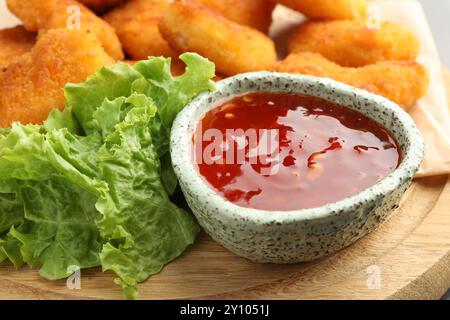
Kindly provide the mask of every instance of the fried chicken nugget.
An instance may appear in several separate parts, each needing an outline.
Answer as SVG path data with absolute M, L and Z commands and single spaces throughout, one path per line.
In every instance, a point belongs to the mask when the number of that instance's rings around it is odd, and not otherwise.
M 394 23 L 387 22 L 383 22 L 379 28 L 370 28 L 365 21 L 361 20 L 357 21 L 353 20 L 334 20 L 336 21 L 307 22 L 299 26 L 291 38 L 289 45 L 289 53 L 310 52 L 314 52 L 319 53 L 326 58 L 343 66 L 354 67 L 358 67 L 363 66 L 381 61 L 392 60 L 415 60 L 419 52 L 419 42 L 415 35 L 407 29 Z
M 337 19 L 358 19 L 367 17 L 368 4 L 368 0 L 278 0 L 276 1 L 300 12 L 309 17 L 314 18 Z
M 196 0 L 200 3 L 222 15 L 226 18 L 239 24 L 246 25 L 259 30 L 264 33 L 267 33 L 272 21 L 272 13 L 276 4 L 270 0 Z
M 9 127 L 15 121 L 19 121 L 24 124 L 31 123 L 36 124 L 41 123 L 46 119 L 48 114 L 54 107 L 62 110 L 64 102 L 63 86 L 69 82 L 77 83 L 82 82 L 90 75 L 95 72 L 103 66 L 113 64 L 114 60 L 106 53 L 96 38 L 84 31 L 63 29 L 52 29 L 40 36 L 35 46 L 30 53 L 25 54 L 7 66 L 0 74 L 0 127 Z
M 25 53 L 30 52 L 35 43 L 36 39 L 36 34 L 25 30 L 22 26 L 15 26 L 17 27 L 0 30 L 0 67 L 7 65 L 10 62 Z
M 123 54 L 119 40 L 112 27 L 106 22 L 97 16 L 83 5 L 75 0 L 7 0 L 8 8 L 24 23 L 24 27 L 30 31 L 45 31 L 50 29 L 59 28 L 77 29 L 79 20 L 79 28 L 95 35 L 102 44 L 108 54 L 115 59 L 123 59 Z
M 79 0 L 79 2 L 83 3 L 83 4 L 96 12 L 101 13 L 103 13 L 112 8 L 119 5 L 125 1 L 123 0 Z
M 114 9 L 103 18 L 114 27 L 125 51 L 131 59 L 138 60 L 147 59 L 148 56 L 178 57 L 178 54 L 172 50 L 167 42 L 162 36 L 159 30 L 158 25 L 164 11 L 169 6 L 169 0 L 132 0 L 121 7 Z
M 386 61 L 358 68 L 348 68 L 340 66 L 326 59 L 319 54 L 306 52 L 306 53 L 291 54 L 284 60 L 278 63 L 276 71 L 280 72 L 304 74 L 322 77 L 327 77 L 371 92 L 385 97 L 395 102 L 407 110 L 414 105 L 416 101 L 427 93 L 429 82 L 428 72 L 425 67 L 414 61 Z
M 230 21 L 202 5 L 192 1 L 181 0 L 171 4 L 166 11 L 160 23 L 160 31 L 164 37 L 174 49 L 181 52 L 194 51 L 206 57 L 215 63 L 217 71 L 221 74 L 228 75 L 251 71 L 270 69 L 274 66 L 276 59 L 275 45 L 272 40 L 262 33 L 249 27 L 240 25 Z

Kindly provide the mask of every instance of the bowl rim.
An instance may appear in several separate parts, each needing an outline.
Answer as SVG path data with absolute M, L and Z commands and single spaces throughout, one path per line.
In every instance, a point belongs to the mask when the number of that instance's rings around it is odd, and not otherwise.
M 215 91 L 202 93 L 192 101 L 177 115 L 172 128 L 170 140 L 171 150 L 171 157 L 174 170 L 181 184 L 185 181 L 190 181 L 190 185 L 194 184 L 196 189 L 196 200 L 201 202 L 210 209 L 218 209 L 215 213 L 231 219 L 246 219 L 258 224 L 263 224 L 295 222 L 329 218 L 344 212 L 358 204 L 372 202 L 393 192 L 403 184 L 406 180 L 411 179 L 418 170 L 424 157 L 424 139 L 409 114 L 395 103 L 381 96 L 330 79 L 303 75 L 261 71 L 241 74 L 217 82 Z M 319 207 L 286 211 L 265 210 L 243 207 L 235 204 L 225 199 L 211 187 L 207 183 L 199 173 L 192 159 L 193 145 L 193 131 L 206 112 L 235 97 L 252 92 L 265 92 L 269 90 L 251 90 L 224 96 L 221 102 L 211 103 L 209 98 L 223 90 L 227 90 L 234 82 L 243 81 L 266 81 L 274 80 L 278 78 L 297 81 L 307 85 L 332 87 L 333 94 L 351 96 L 355 99 L 366 99 L 375 104 L 381 109 L 388 110 L 395 114 L 402 126 L 398 126 L 409 142 L 403 155 L 400 165 L 392 172 L 374 185 L 356 194 L 333 203 L 326 204 Z M 203 110 L 200 115 L 195 118 L 194 114 L 199 108 Z M 390 130 L 398 141 L 399 132 L 396 133 Z M 283 90 L 276 90 L 273 92 L 283 92 Z M 371 118 L 367 113 L 360 112 Z M 291 89 L 290 93 L 297 93 Z

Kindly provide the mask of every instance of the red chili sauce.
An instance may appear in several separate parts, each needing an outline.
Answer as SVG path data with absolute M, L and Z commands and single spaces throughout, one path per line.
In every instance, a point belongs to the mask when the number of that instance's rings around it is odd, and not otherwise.
M 265 210 L 276 210 L 285 211 L 317 207 L 338 201 L 356 194 L 373 185 L 397 168 L 401 160 L 401 151 L 391 133 L 379 124 L 358 112 L 319 98 L 294 94 L 252 93 L 232 100 L 208 112 L 202 120 L 193 138 L 196 152 L 194 157 L 200 173 L 213 189 L 225 198 L 240 206 Z M 241 135 L 249 129 L 253 132 L 258 132 L 255 145 L 255 135 Z M 267 133 L 279 133 L 276 137 Z M 259 158 L 255 162 L 255 153 Z M 205 161 L 208 154 L 212 155 Z M 235 154 L 229 152 L 233 149 Z M 266 158 L 260 156 L 265 154 Z

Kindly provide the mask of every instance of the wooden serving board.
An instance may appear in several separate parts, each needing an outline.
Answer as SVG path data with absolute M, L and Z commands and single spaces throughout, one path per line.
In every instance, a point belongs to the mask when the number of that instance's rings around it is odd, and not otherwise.
M 438 299 L 450 288 L 450 176 L 440 176 L 416 180 L 404 198 L 401 206 L 390 219 L 376 230 L 353 245 L 332 256 L 314 262 L 294 265 L 267 265 L 255 264 L 231 254 L 203 233 L 194 245 L 157 275 L 140 285 L 139 291 L 141 299 Z M 16 270 L 8 262 L 0 265 L 0 299 L 121 299 L 122 295 L 120 288 L 113 283 L 114 275 L 110 273 L 102 273 L 99 269 L 83 270 L 81 274 L 81 289 L 67 289 L 66 281 L 51 282 L 40 277 L 37 271 L 26 267 Z M 450 72 L 445 71 L 448 92 L 450 97 Z M 371 279 L 380 279 L 374 286 L 367 287 Z

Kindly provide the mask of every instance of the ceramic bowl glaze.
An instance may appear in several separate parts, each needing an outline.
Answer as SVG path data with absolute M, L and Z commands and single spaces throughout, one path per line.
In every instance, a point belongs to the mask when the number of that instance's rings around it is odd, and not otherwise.
M 307 76 L 264 72 L 237 75 L 217 83 L 216 91 L 203 94 L 190 103 L 177 117 L 173 126 L 171 137 L 171 155 L 174 168 L 187 202 L 204 230 L 217 241 L 236 254 L 256 262 L 269 263 L 293 263 L 313 260 L 333 253 L 353 243 L 380 225 L 399 205 L 401 199 L 408 188 L 423 159 L 424 149 L 423 139 L 409 115 L 394 103 L 382 97 L 327 79 Z M 403 154 L 403 160 L 398 168 L 375 185 L 357 194 L 340 201 L 316 208 L 292 211 L 266 211 L 240 207 L 226 200 L 208 185 L 199 174 L 193 159 L 193 134 L 200 120 L 210 110 L 233 98 L 251 92 L 261 92 L 294 93 L 315 96 L 355 110 L 371 118 L 390 130 L 399 143 Z

